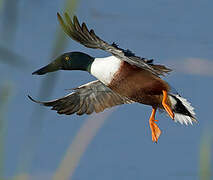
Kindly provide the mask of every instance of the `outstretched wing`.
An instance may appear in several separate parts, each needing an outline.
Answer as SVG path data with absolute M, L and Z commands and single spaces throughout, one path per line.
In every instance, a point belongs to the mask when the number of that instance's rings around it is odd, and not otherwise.
M 73 21 L 72 21 L 67 13 L 64 14 L 65 18 L 65 22 L 63 19 L 60 15 L 61 14 L 57 13 L 58 19 L 65 33 L 71 37 L 72 39 L 89 48 L 100 49 L 101 49 L 108 52 L 112 54 L 118 58 L 129 63 L 129 64 L 134 65 L 147 70 L 151 72 L 156 75 L 163 75 L 168 72 L 172 71 L 164 66 L 160 66 L 164 68 L 152 67 L 154 66 L 152 63 L 153 60 L 150 60 L 136 56 L 129 50 L 125 50 L 118 47 L 115 43 L 111 44 L 111 45 L 99 38 L 95 33 L 93 29 L 89 31 L 85 23 L 82 23 L 82 25 L 80 25 L 78 20 L 76 16 L 73 17 Z
M 114 106 L 124 104 L 132 103 L 134 102 L 130 100 L 117 94 L 110 89 L 98 80 L 96 80 L 84 85 L 74 89 L 75 91 L 67 95 L 66 96 L 55 100 L 44 102 L 34 100 L 32 97 L 28 96 L 34 102 L 42 104 L 46 106 L 51 106 L 52 110 L 56 110 L 58 114 L 64 114 L 68 115 L 76 113 L 77 115 L 90 114 L 94 112 L 94 111 L 97 113 L 102 111 L 107 108 L 110 108 Z

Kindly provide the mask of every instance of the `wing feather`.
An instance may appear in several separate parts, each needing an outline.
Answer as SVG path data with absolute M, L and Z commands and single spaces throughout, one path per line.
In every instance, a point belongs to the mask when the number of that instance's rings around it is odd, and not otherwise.
M 81 26 L 76 16 L 73 17 L 72 21 L 67 13 L 64 14 L 65 20 L 65 22 L 59 13 L 57 13 L 58 19 L 64 32 L 74 40 L 85 46 L 85 47 L 97 49 L 101 49 L 110 53 L 120 59 L 132 65 L 134 65 L 147 70 L 156 75 L 164 75 L 172 70 L 161 65 L 161 68 L 158 68 L 158 66 L 154 66 L 152 63 L 153 60 L 151 60 L 143 58 L 136 56 L 129 50 L 125 50 L 118 47 L 115 43 L 111 44 L 109 44 L 100 38 L 96 35 L 93 29 L 89 30 L 84 22 Z
M 124 104 L 132 103 L 134 102 L 128 99 L 129 98 L 122 97 L 110 89 L 101 82 L 97 80 L 84 85 L 74 89 L 74 92 L 71 93 L 61 98 L 55 100 L 43 102 L 34 100 L 32 97 L 28 96 L 31 100 L 37 103 L 41 104 L 45 106 L 52 106 L 51 110 L 55 110 L 60 114 L 64 114 L 68 115 L 76 113 L 77 115 L 90 114 L 94 112 L 98 113 L 99 112 L 104 111 L 104 109 L 113 107 L 114 106 Z

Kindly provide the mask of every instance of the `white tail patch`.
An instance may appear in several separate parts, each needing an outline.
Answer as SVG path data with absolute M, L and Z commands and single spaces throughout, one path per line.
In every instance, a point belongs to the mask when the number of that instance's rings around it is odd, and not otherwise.
M 174 115 L 174 120 L 175 122 L 179 122 L 179 123 L 188 125 L 189 124 L 193 124 L 193 122 L 197 122 L 195 116 L 194 108 L 191 105 L 186 99 L 177 94 L 171 94 L 173 96 L 168 96 L 170 97 L 169 98 L 172 104 L 172 108 L 174 112 L 175 116 Z M 177 110 L 180 110 L 176 107 L 177 105 L 177 100 L 175 98 L 177 98 L 187 110 L 190 114 L 192 116 L 185 115 L 183 112 L 179 111 Z M 174 96 L 176 97 L 174 98 L 175 97 L 171 97 Z
M 185 125 L 191 124 L 192 125 L 194 120 L 195 123 L 196 121 L 196 119 L 185 115 L 179 113 L 175 113 L 174 121 L 177 122 L 181 123 L 182 124 L 187 124 Z

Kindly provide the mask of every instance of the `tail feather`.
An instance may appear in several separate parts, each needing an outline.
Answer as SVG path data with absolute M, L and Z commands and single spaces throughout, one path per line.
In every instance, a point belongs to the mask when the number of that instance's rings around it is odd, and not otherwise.
M 189 124 L 193 124 L 193 122 L 197 122 L 195 115 L 194 109 L 191 105 L 186 99 L 182 97 L 178 94 L 169 94 L 169 98 L 171 102 L 172 105 L 172 109 L 175 115 L 174 117 L 174 121 L 179 123 L 188 125 Z

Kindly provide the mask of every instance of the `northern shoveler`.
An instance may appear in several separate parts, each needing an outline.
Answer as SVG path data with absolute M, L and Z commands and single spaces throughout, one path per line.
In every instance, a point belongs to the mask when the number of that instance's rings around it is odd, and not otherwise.
M 165 75 L 172 70 L 162 65 L 157 65 L 153 64 L 153 60 L 139 57 L 130 51 L 119 48 L 115 43 L 109 44 L 98 37 L 95 33 L 93 29 L 89 31 L 85 23 L 80 24 L 76 16 L 75 15 L 72 21 L 67 13 L 64 14 L 65 22 L 58 12 L 58 19 L 65 33 L 74 40 L 89 48 L 101 49 L 112 54 L 112 56 L 101 58 L 95 58 L 81 52 L 69 52 L 63 54 L 46 66 L 32 73 L 33 74 L 42 75 L 46 73 L 61 70 L 79 70 L 86 71 L 95 76 L 98 80 L 90 82 L 77 88 L 71 93 L 62 98 L 46 102 L 36 101 L 29 96 L 29 98 L 35 102 L 40 103 L 46 106 L 50 106 L 60 114 L 66 114 L 68 115 L 76 113 L 77 115 L 96 113 L 100 112 L 107 108 L 110 108 L 117 105 L 135 103 L 135 102 L 152 106 L 152 112 L 149 121 L 152 134 L 152 141 L 157 142 L 160 135 L 161 131 L 155 122 L 157 121 L 155 118 L 156 110 L 159 109 L 166 111 L 168 114 L 174 121 L 187 124 L 191 124 L 196 121 L 194 109 L 186 99 L 182 98 L 179 94 L 174 92 L 169 84 L 160 78 L 161 75 Z

